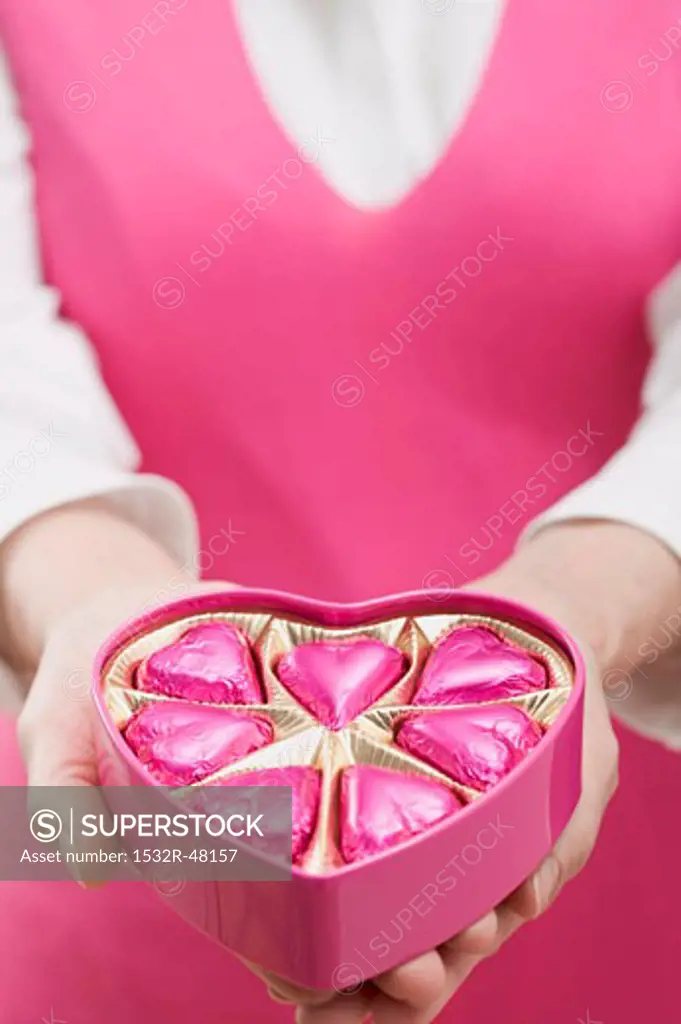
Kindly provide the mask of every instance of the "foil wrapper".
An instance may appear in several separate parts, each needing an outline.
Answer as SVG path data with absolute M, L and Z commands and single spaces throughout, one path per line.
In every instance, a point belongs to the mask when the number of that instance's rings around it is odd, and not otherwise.
M 341 808 L 341 852 L 346 863 L 353 863 L 379 853 L 411 837 L 419 834 L 459 809 L 463 804 L 446 786 L 419 776 L 368 765 L 358 765 L 347 768 L 342 774 L 340 802 Z
M 548 670 L 542 662 L 527 651 L 509 642 L 484 626 L 467 626 L 454 629 L 438 641 L 428 659 L 412 703 L 421 706 L 435 706 L 496 701 L 548 688 L 551 684 Z
M 140 663 L 135 674 L 136 687 L 142 691 L 199 702 L 241 705 L 261 703 L 263 695 L 247 636 L 239 629 L 225 622 L 210 622 L 192 627 L 176 641 L 152 653 Z
M 516 624 L 481 615 L 439 614 L 394 617 L 349 627 L 325 626 L 255 610 L 196 612 L 143 631 L 125 643 L 106 665 L 101 683 L 109 715 L 143 765 L 162 784 L 193 787 L 182 796 L 210 802 L 213 786 L 291 785 L 293 818 L 292 855 L 300 871 L 322 876 L 400 844 L 457 811 L 511 771 L 561 713 L 572 687 L 571 667 L 566 657 L 547 639 Z M 276 840 L 288 829 L 288 813 Z
M 281 658 L 276 668 L 277 677 L 293 697 L 321 723 L 331 730 L 340 730 L 383 696 L 403 675 L 407 666 L 403 652 L 379 640 L 361 636 L 351 638 L 302 643 Z
M 410 754 L 430 764 L 460 784 L 479 791 L 484 791 L 505 777 L 541 739 L 542 729 L 522 708 L 510 704 L 486 705 L 476 708 L 464 707 L 424 714 L 413 714 L 407 717 L 397 733 L 397 744 Z
M 290 786 L 292 791 L 292 862 L 298 863 L 308 847 L 317 823 L 321 788 L 321 772 L 315 768 L 308 766 L 294 766 L 269 768 L 242 772 L 215 781 L 216 785 L 247 786 Z
M 246 712 L 178 702 L 160 701 L 143 707 L 132 717 L 124 732 L 125 739 L 147 770 L 163 785 L 187 785 L 200 781 L 234 761 L 244 757 L 270 743 L 273 736 L 272 725 L 265 718 Z

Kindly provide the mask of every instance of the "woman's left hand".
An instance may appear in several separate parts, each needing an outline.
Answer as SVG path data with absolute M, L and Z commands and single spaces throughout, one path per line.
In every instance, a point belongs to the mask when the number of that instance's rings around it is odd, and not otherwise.
M 515 599 L 555 619 L 577 640 L 587 665 L 583 759 L 583 788 L 578 807 L 554 849 L 528 880 L 498 907 L 444 945 L 374 979 L 352 995 L 340 993 L 320 1005 L 306 1005 L 307 994 L 274 981 L 269 985 L 272 998 L 298 1003 L 297 1024 L 362 1024 L 368 1018 L 376 1024 L 430 1024 L 476 966 L 496 951 L 523 924 L 539 916 L 551 906 L 561 888 L 582 869 L 593 849 L 605 809 L 617 786 L 618 746 L 611 724 L 601 680 L 606 640 L 594 634 L 596 620 L 580 599 L 570 599 L 563 586 L 553 585 L 552 578 L 564 580 L 564 573 L 553 574 L 540 556 L 541 570 L 534 569 L 536 558 L 520 553 L 493 575 L 478 580 L 470 589 Z M 570 557 L 566 551 L 559 560 Z M 546 542 L 540 542 L 546 554 Z

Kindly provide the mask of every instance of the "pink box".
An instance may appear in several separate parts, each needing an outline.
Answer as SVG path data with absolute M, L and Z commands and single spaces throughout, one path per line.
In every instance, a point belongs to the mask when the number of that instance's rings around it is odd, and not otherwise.
M 493 908 L 527 878 L 552 848 L 571 816 L 580 795 L 584 670 L 580 654 L 571 638 L 555 623 L 527 607 L 493 596 L 468 592 L 417 591 L 350 605 L 332 604 L 267 590 L 233 589 L 180 600 L 128 623 L 105 643 L 97 656 L 94 673 L 94 695 L 99 721 L 101 785 L 155 784 L 123 739 L 107 707 L 104 684 L 108 667 L 132 642 L 170 624 L 196 616 L 253 613 L 335 629 L 365 627 L 402 616 L 434 628 L 443 616 L 489 617 L 523 631 L 550 647 L 569 668 L 571 687 L 540 698 L 520 698 L 530 706 L 557 707 L 541 741 L 509 775 L 457 813 L 418 836 L 366 860 L 313 875 L 294 865 L 290 882 L 190 882 L 167 900 L 191 923 L 244 958 L 299 985 L 317 989 L 356 990 L 360 983 L 443 943 Z

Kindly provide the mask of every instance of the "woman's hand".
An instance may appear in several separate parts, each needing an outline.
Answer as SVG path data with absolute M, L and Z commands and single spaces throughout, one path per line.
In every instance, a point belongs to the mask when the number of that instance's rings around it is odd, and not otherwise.
M 97 779 L 93 737 L 93 709 L 90 697 L 91 666 L 96 651 L 108 634 L 124 621 L 150 606 L 173 585 L 186 592 L 195 582 L 171 557 L 139 530 L 93 501 L 67 506 L 32 520 L 6 543 L 0 553 L 0 645 L 2 655 L 31 683 L 19 719 L 19 735 L 31 786 L 95 784 Z
M 95 709 L 90 699 L 92 662 L 103 640 L 123 623 L 169 600 L 235 585 L 222 581 L 199 582 L 140 530 L 113 514 L 103 502 L 88 501 L 53 510 L 29 522 L 0 549 L 0 653 L 27 682 L 27 694 L 18 722 L 18 732 L 30 786 L 96 786 L 99 781 L 95 745 Z M 293 989 L 297 1002 L 328 1002 L 335 993 L 316 993 Z M 249 963 L 245 965 L 271 986 L 284 987 L 286 983 Z M 87 889 L 87 880 L 78 880 Z
M 594 847 L 604 812 L 617 784 L 617 745 L 601 683 L 603 675 L 634 655 L 640 645 L 670 610 L 678 606 L 681 595 L 681 574 L 675 558 L 653 538 L 625 525 L 606 523 L 551 526 L 532 539 L 498 571 L 473 583 L 469 589 L 511 598 L 537 609 L 560 623 L 577 640 L 587 665 L 582 794 L 576 812 L 551 854 L 516 892 L 482 919 L 444 945 L 376 979 L 352 995 L 340 994 L 321 1007 L 299 1007 L 297 1024 L 362 1024 L 369 1013 L 374 1024 L 430 1024 L 480 961 L 492 954 L 522 925 L 548 910 L 562 887 L 582 869 Z
M 0 650 L 15 668 L 32 681 L 17 725 L 30 786 L 96 786 L 99 781 L 95 745 L 95 710 L 90 698 L 92 662 L 98 649 L 108 635 L 126 621 L 169 600 L 235 585 L 223 581 L 199 582 L 145 535 L 95 501 L 68 506 L 31 521 L 0 550 Z M 328 1001 L 334 993 L 309 993 L 296 991 L 299 1001 Z M 284 986 L 284 982 L 253 965 L 246 965 L 268 984 Z M 98 797 L 93 789 L 93 809 Z M 78 880 L 87 889 L 87 879 Z
M 18 733 L 30 786 L 62 786 L 97 785 L 98 777 L 95 744 L 95 709 L 91 697 L 92 664 L 98 649 L 109 634 L 123 623 L 153 606 L 147 585 L 138 588 L 132 580 L 127 587 L 104 588 L 100 594 L 73 606 L 52 624 L 46 635 L 44 649 L 18 721 Z M 187 582 L 183 591 L 187 594 L 200 585 Z

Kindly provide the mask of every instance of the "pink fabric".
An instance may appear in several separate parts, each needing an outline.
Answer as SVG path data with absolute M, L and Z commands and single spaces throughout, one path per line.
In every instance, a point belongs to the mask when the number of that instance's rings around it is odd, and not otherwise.
M 0 0 L 0 25 L 34 137 L 40 219 L 47 274 L 63 290 L 66 312 L 82 322 L 98 348 L 106 379 L 145 453 L 145 467 L 180 480 L 198 503 L 204 544 L 201 562 L 208 574 L 344 600 L 473 578 L 503 559 L 528 518 L 596 470 L 623 441 L 633 421 L 648 351 L 642 328 L 643 297 L 681 255 L 681 146 L 678 62 L 660 63 L 653 78 L 636 63 L 648 47 L 673 55 L 659 39 L 679 14 L 671 0 L 603 0 L 562 5 L 512 0 L 489 69 L 466 123 L 433 173 L 396 209 L 361 213 L 335 195 L 274 123 L 245 60 L 227 0 L 163 3 L 127 0 L 104 6 L 81 0 Z M 515 1022 L 667 1020 L 678 989 L 671 958 L 676 938 L 666 890 L 675 885 L 681 829 L 667 810 L 678 802 L 678 761 L 629 735 L 624 740 L 624 783 L 593 864 L 546 919 L 531 927 L 477 974 L 441 1020 L 446 1021 Z M 3 1012 L 12 1024 L 54 1018 L 77 1024 L 221 1022 L 290 1020 L 290 1012 L 267 1005 L 258 983 L 139 887 L 84 894 L 73 886 L 6 885 L 0 888 L 0 942 Z M 15 770 L 15 748 L 4 744 L 2 782 Z

